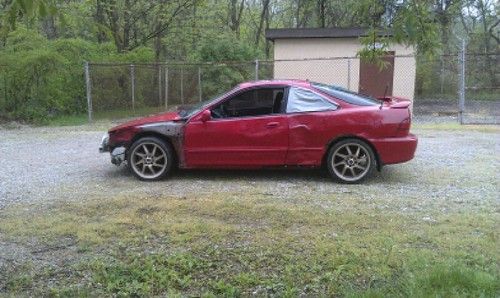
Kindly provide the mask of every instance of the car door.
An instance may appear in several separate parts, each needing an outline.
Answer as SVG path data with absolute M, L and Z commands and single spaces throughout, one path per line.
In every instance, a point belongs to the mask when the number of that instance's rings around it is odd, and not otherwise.
M 286 105 L 286 110 L 289 126 L 289 149 L 286 160 L 286 165 L 301 166 L 316 166 L 320 165 L 325 149 L 325 145 L 335 129 L 334 116 L 339 106 L 335 103 L 322 95 L 306 88 L 292 87 L 288 93 L 288 99 Z
M 204 122 L 200 117 L 195 117 L 186 125 L 184 147 L 185 162 L 187 167 L 250 167 L 275 166 L 284 165 L 288 146 L 288 125 L 287 118 L 281 107 L 286 89 L 285 87 L 262 87 L 243 90 L 229 97 L 210 109 L 212 118 Z

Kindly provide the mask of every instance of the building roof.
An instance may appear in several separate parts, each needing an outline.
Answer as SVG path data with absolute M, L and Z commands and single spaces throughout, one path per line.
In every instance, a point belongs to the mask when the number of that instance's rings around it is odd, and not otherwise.
M 366 36 L 369 29 L 368 28 L 352 27 L 350 28 L 293 28 L 271 29 L 267 29 L 265 34 L 267 39 L 274 41 L 276 39 L 287 39 L 310 38 L 358 38 L 364 36 Z M 379 36 L 392 36 L 392 31 L 382 31 L 381 29 L 378 33 Z

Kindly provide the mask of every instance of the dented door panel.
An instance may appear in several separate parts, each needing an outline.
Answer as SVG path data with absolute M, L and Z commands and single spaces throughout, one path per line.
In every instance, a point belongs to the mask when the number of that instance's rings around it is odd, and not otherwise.
M 267 116 L 234 118 L 228 119 L 213 119 L 205 122 L 194 120 L 187 124 L 185 131 L 185 144 L 184 148 L 187 167 L 241 167 L 279 166 L 285 164 L 285 158 L 288 147 L 288 124 L 286 115 L 271 115 Z
M 354 113 L 347 109 L 345 110 L 340 109 L 335 111 L 288 114 L 289 130 L 289 148 L 286 160 L 286 164 L 291 166 L 295 165 L 302 166 L 320 166 L 328 148 L 332 141 L 342 137 L 353 136 L 366 139 L 369 139 L 372 134 L 374 129 L 381 120 L 380 115 L 377 110 L 373 110 L 362 115 Z
M 327 123 L 332 112 L 317 112 L 315 113 L 306 113 L 288 114 L 289 131 L 289 148 L 286 161 L 287 165 L 299 165 L 308 166 L 317 165 L 320 160 L 324 152 L 324 143 L 322 136 L 327 135 L 331 132 L 327 131 L 331 128 Z

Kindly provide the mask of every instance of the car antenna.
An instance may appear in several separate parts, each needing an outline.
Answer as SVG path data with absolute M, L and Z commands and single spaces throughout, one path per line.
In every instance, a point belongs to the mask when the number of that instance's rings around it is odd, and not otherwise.
M 382 109 L 384 101 L 385 101 L 386 93 L 387 95 L 388 87 L 389 87 L 387 83 L 384 93 L 384 94 L 381 101 L 380 109 Z

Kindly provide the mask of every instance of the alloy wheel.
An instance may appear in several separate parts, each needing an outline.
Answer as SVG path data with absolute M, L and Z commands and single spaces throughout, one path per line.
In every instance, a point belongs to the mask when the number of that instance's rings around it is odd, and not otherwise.
M 144 142 L 135 147 L 131 155 L 130 162 L 131 160 L 131 165 L 135 173 L 144 179 L 154 179 L 162 175 L 167 167 L 168 163 L 168 158 L 166 153 L 164 149 L 159 145 L 152 142 Z
M 346 143 L 336 149 L 331 160 L 332 164 L 332 168 L 336 175 L 341 179 L 349 182 L 353 182 L 362 179 L 367 174 L 370 169 L 371 163 L 372 162 L 368 150 L 363 146 L 357 143 Z

